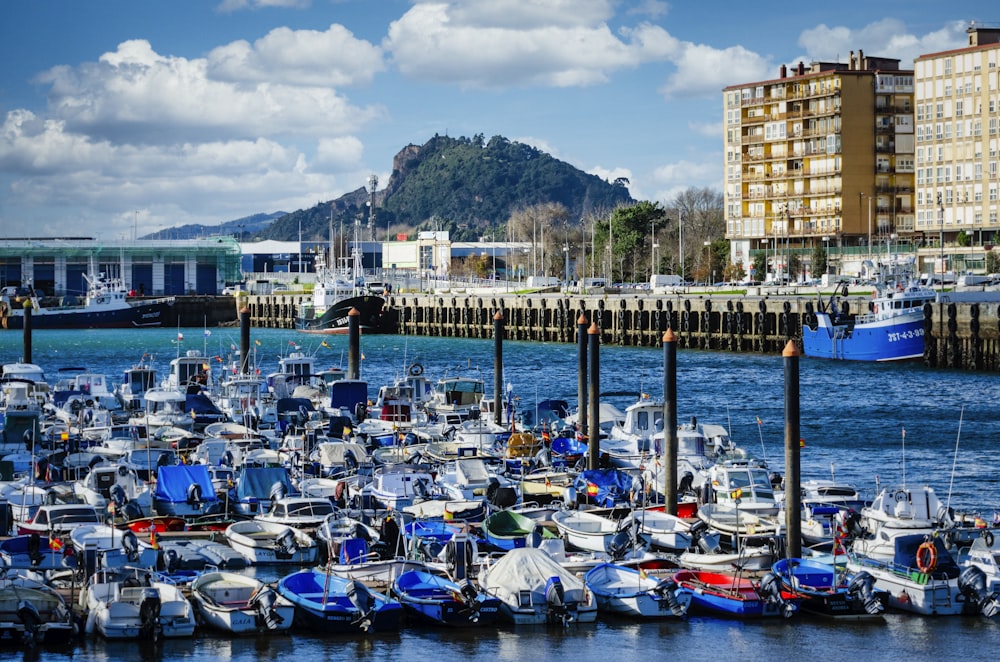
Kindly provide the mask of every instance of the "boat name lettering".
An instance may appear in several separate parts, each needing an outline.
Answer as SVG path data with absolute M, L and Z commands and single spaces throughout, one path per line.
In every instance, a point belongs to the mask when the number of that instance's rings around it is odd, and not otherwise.
M 923 337 L 925 331 L 921 328 L 904 331 L 906 332 L 888 332 L 887 337 L 889 342 L 895 342 Z

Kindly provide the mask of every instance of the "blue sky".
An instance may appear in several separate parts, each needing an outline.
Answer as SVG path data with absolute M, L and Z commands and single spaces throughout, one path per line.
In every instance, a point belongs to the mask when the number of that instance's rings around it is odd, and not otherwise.
M 721 91 L 725 86 L 776 77 L 779 65 L 818 60 L 845 62 L 850 50 L 899 59 L 909 68 L 916 55 L 964 46 L 968 21 L 1000 25 L 1000 9 L 985 1 L 964 3 L 960 10 L 938 1 L 813 3 L 729 3 L 646 0 L 240 0 L 41 0 L 3 3 L 0 24 L 0 236 L 82 235 L 118 239 L 187 223 L 215 224 L 255 213 L 305 208 L 363 186 L 372 172 L 387 183 L 395 153 L 408 144 L 422 144 L 435 134 L 502 136 L 534 145 L 581 169 L 607 178 L 628 177 L 634 198 L 666 202 L 690 186 L 722 189 Z

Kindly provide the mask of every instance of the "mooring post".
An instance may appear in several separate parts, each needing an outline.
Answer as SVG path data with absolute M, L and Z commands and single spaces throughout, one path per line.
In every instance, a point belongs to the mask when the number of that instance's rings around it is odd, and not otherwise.
M 589 398 L 590 409 L 588 443 L 588 468 L 597 469 L 599 464 L 600 418 L 600 399 L 599 395 L 600 375 L 599 349 L 600 341 L 600 329 L 595 322 L 588 328 L 589 346 L 590 374 L 589 387 L 590 391 Z
M 360 313 L 357 309 L 352 307 L 348 314 L 348 370 L 347 378 L 355 380 L 360 379 L 361 372 L 360 367 Z
M 244 301 L 244 305 L 239 309 L 240 336 L 240 364 L 239 366 L 240 374 L 245 375 L 250 373 L 249 355 L 250 351 L 250 310 L 248 305 Z
M 664 478 L 665 511 L 672 515 L 678 515 L 678 474 L 677 389 L 677 347 L 676 336 L 668 326 L 662 337 L 664 352 L 664 381 L 663 385 L 664 399 L 663 424 L 664 434 L 663 464 Z
M 800 426 L 800 396 L 799 363 L 800 352 L 795 342 L 789 340 L 782 353 L 784 365 L 785 426 L 785 463 L 786 469 L 784 490 L 785 498 L 787 554 L 789 558 L 801 558 L 801 494 L 800 449 L 801 445 Z
M 32 325 L 33 303 L 32 298 L 26 298 L 24 303 L 23 314 L 23 363 L 32 363 Z
M 503 352 L 504 318 L 501 312 L 497 311 L 493 318 L 494 326 L 494 423 L 498 425 L 503 425 L 503 420 L 504 403 L 503 396 Z
M 578 433 L 586 438 L 588 434 L 588 381 L 587 377 L 588 355 L 588 331 L 589 323 L 585 315 L 581 313 L 577 321 L 578 365 Z

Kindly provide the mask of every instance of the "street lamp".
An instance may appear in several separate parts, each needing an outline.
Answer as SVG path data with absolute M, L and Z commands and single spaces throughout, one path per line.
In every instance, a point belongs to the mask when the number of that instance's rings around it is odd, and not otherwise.
M 705 277 L 707 281 L 711 272 L 711 241 L 705 240 L 703 244 L 706 250 L 706 256 L 707 262 L 705 270 Z
M 824 253 L 826 261 L 825 269 L 824 273 L 830 274 L 830 269 L 831 263 L 829 251 L 829 244 L 830 236 L 823 236 L 822 240 L 824 243 Z
M 679 212 L 678 215 L 678 234 L 679 250 L 680 276 L 683 282 L 685 279 L 683 241 L 683 214 Z
M 944 226 L 944 209 L 942 195 L 939 191 L 937 194 L 937 201 L 939 209 L 939 234 L 941 275 L 941 291 L 944 291 L 945 266 L 944 255 L 943 226 Z

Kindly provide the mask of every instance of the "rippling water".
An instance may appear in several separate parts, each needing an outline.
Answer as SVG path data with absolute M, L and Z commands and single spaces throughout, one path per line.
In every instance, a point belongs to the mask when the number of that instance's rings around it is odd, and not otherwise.
M 863 655 L 867 659 L 926 659 L 936 654 L 965 659 L 993 658 L 1000 639 L 1000 623 L 970 617 L 929 619 L 891 614 L 883 625 L 833 624 L 796 618 L 789 622 L 741 623 L 704 618 L 641 625 L 620 621 L 600 622 L 597 627 L 560 630 L 450 632 L 409 628 L 396 636 L 323 638 L 304 636 L 236 640 L 204 634 L 191 641 L 169 641 L 155 648 L 89 641 L 71 652 L 75 660 L 133 659 L 138 649 L 143 659 L 248 660 L 317 656 L 323 659 L 394 660 L 429 656 L 469 660 L 606 660 L 610 651 L 618 659 L 632 660 L 667 654 L 798 660 Z M 800 359 L 802 467 L 803 479 L 835 476 L 873 493 L 877 483 L 929 484 L 956 509 L 980 512 L 989 517 L 1000 508 L 997 472 L 1000 465 L 1000 417 L 996 413 L 1000 384 L 994 375 L 927 369 L 918 364 L 888 365 L 836 363 Z M 683 350 L 678 352 L 678 416 L 728 425 L 736 442 L 782 471 L 784 462 L 784 360 L 780 357 Z M 212 329 L 209 337 L 200 329 L 180 329 L 185 339 L 177 344 L 178 329 L 131 331 L 45 331 L 34 334 L 33 357 L 53 382 L 59 367 L 81 366 L 118 378 L 122 370 L 149 354 L 162 376 L 178 351 L 193 349 L 228 360 L 239 341 L 238 329 Z M 429 377 L 479 373 L 493 391 L 493 341 L 389 336 L 362 337 L 363 373 L 373 396 L 378 386 L 419 361 Z M 504 376 L 524 403 L 551 396 L 575 401 L 577 358 L 575 345 L 527 342 L 504 343 Z M 663 354 L 661 349 L 601 347 L 601 392 L 624 394 L 604 398 L 624 409 L 640 392 L 662 396 Z M 319 367 L 346 366 L 346 337 L 325 337 L 330 349 L 319 345 L 323 339 L 289 330 L 253 330 L 255 364 L 264 374 L 276 368 L 278 358 L 298 346 L 321 357 Z M 0 332 L 0 363 L 17 360 L 23 351 L 20 332 Z M 64 659 L 65 653 L 43 651 L 39 660 Z

